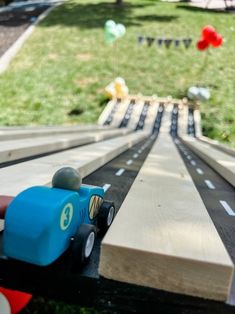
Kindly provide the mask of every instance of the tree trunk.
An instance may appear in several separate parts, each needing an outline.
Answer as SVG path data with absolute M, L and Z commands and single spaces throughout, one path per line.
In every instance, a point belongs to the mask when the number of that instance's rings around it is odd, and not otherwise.
M 116 4 L 118 5 L 122 5 L 123 4 L 123 0 L 116 0 Z

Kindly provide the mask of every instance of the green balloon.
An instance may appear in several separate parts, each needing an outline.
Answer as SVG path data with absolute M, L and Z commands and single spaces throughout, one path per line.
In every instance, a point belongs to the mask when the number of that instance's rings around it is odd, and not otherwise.
M 112 28 L 116 26 L 116 24 L 113 20 L 109 20 L 107 21 L 106 21 L 105 25 L 105 29 L 107 29 Z
M 108 28 L 110 29 L 105 29 L 105 41 L 108 43 L 113 43 L 117 38 L 115 31 L 115 29 L 113 28 Z

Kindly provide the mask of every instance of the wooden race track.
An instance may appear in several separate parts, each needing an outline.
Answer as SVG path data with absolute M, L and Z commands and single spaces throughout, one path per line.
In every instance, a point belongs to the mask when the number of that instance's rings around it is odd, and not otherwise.
M 50 185 L 50 180 L 54 172 L 63 165 L 75 167 L 81 171 L 84 183 L 102 186 L 107 189 L 106 198 L 114 201 L 118 212 L 114 222 L 103 239 L 99 236 L 89 263 L 84 267 L 71 271 L 69 267 L 69 257 L 65 254 L 58 261 L 47 267 L 40 267 L 6 258 L 1 250 L 4 230 L 0 233 L 0 279 L 3 286 L 87 306 L 93 306 L 107 313 L 235 313 L 235 284 L 233 278 L 235 258 L 235 199 L 234 186 L 235 152 L 201 136 L 200 111 L 179 100 L 129 96 L 129 98 L 114 100 L 109 103 L 101 115 L 97 125 L 86 127 L 23 128 L 0 128 L 0 180 L 2 184 L 0 194 L 13 196 L 31 185 Z M 0 230 L 4 229 L 4 221 L 0 219 Z

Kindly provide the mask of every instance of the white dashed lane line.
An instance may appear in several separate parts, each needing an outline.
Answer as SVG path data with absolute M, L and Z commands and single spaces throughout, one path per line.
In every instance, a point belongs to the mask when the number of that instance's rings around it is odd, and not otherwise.
M 127 165 L 131 165 L 133 162 L 133 160 L 131 159 L 126 162 Z
M 191 165 L 195 166 L 196 164 L 197 163 L 193 160 L 190 161 Z
M 125 169 L 123 168 L 119 169 L 115 174 L 117 176 L 121 176 L 125 171 Z
M 111 186 L 111 184 L 106 184 L 103 186 L 104 192 L 106 192 Z
M 220 200 L 220 204 L 223 206 L 227 213 L 231 216 L 235 216 L 235 212 L 233 210 L 226 201 L 222 200 Z
M 135 159 L 139 157 L 139 153 L 138 155 L 137 153 L 133 155 L 133 159 L 134 157 Z
M 191 160 L 192 157 L 189 155 L 187 157 L 188 160 Z
M 202 169 L 198 168 L 196 170 L 198 174 L 203 175 L 204 173 Z
M 204 180 L 204 181 L 210 190 L 211 189 L 215 189 L 215 187 L 211 181 L 209 180 Z
M 142 150 L 140 148 L 138 151 L 138 154 L 141 154 L 142 152 Z

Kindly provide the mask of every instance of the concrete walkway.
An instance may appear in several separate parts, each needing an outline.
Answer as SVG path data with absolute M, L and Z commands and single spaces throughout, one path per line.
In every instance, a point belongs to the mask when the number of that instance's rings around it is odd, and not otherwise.
M 216 10 L 226 10 L 235 9 L 235 0 L 192 0 L 190 3 L 190 5 L 201 8 Z
M 191 6 L 200 8 L 204 9 L 224 11 L 226 10 L 227 11 L 234 10 L 235 12 L 235 0 L 190 0 L 192 1 L 188 2 Z M 160 0 L 163 2 L 182 2 L 179 0 Z

